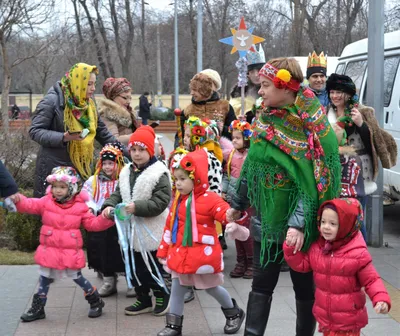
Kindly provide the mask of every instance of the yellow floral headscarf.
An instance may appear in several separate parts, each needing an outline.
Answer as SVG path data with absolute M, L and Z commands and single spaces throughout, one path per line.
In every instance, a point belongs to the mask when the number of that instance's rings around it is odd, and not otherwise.
M 83 179 L 89 178 L 92 174 L 92 167 L 94 148 L 94 141 L 96 133 L 98 119 L 94 101 L 90 98 L 86 98 L 89 79 L 92 72 L 98 74 L 97 67 L 82 63 L 77 63 L 69 70 L 61 80 L 61 84 L 64 95 L 65 102 L 64 117 L 64 125 L 65 129 L 74 132 L 82 131 L 85 127 L 89 130 L 89 134 L 82 141 L 72 141 L 68 142 L 68 150 L 71 161 Z

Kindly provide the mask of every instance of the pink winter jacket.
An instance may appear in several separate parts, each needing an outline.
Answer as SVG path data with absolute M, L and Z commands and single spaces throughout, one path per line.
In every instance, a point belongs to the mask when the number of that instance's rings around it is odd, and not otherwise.
M 390 310 L 391 303 L 390 298 L 380 277 L 372 263 L 372 259 L 361 233 L 359 232 L 352 240 L 338 249 L 326 255 L 322 251 L 323 243 L 321 237 L 317 242 L 313 243 L 307 253 L 301 252 L 293 253 L 294 247 L 289 247 L 285 242 L 283 246 L 285 258 L 289 266 L 297 272 L 308 272 L 312 271 L 316 287 L 313 313 L 319 324 L 320 331 L 358 331 L 368 323 L 368 318 L 366 306 L 366 298 L 363 287 L 374 305 L 380 301 L 387 302 Z
M 240 176 L 242 167 L 246 158 L 248 153 L 248 149 L 241 151 L 235 150 L 231 141 L 227 138 L 221 137 L 220 142 L 223 152 L 223 156 L 225 164 L 223 175 L 222 184 L 222 193 L 226 194 L 226 199 L 229 204 L 233 197 L 236 192 L 236 187 L 237 181 Z M 232 152 L 234 151 L 230 164 L 229 163 L 229 158 Z M 229 167 L 230 174 L 228 174 L 228 163 Z
M 83 239 L 80 231 L 81 223 L 87 231 L 102 231 L 112 226 L 114 222 L 101 216 L 97 217 L 90 213 L 88 207 L 85 203 L 87 196 L 86 192 L 82 192 L 70 201 L 64 204 L 60 204 L 55 201 L 50 192 L 41 198 L 27 198 L 21 195 L 21 199 L 16 205 L 18 212 L 38 215 L 42 216 L 42 225 L 40 233 L 40 244 L 35 253 L 35 262 L 41 266 L 61 270 L 66 268 L 75 270 L 84 268 L 86 264 L 85 256 L 82 248 L 83 244 Z

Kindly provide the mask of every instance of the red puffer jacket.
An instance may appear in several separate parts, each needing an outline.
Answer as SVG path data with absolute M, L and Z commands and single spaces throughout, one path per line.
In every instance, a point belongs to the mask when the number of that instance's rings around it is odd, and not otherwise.
M 209 274 L 222 272 L 224 268 L 222 249 L 219 242 L 214 220 L 220 221 L 223 225 L 227 224 L 226 217 L 226 212 L 230 207 L 222 198 L 213 192 L 209 191 L 196 198 L 196 217 L 198 232 L 198 242 L 193 242 L 193 247 L 182 246 L 185 228 L 185 224 L 187 208 L 186 204 L 188 196 L 183 196 L 178 209 L 177 208 L 179 218 L 177 236 L 177 240 L 175 244 L 171 244 L 171 213 L 168 217 L 166 223 L 162 240 L 157 253 L 157 258 L 167 258 L 167 264 L 170 269 L 181 274 Z
M 326 256 L 322 251 L 323 243 L 322 238 L 311 246 L 307 253 L 299 252 L 293 254 L 294 247 L 288 247 L 285 242 L 283 246 L 286 260 L 290 267 L 299 272 L 306 272 L 313 271 L 316 288 L 313 313 L 319 324 L 320 331 L 328 330 L 335 331 L 356 331 L 364 327 L 368 322 L 366 306 L 366 299 L 363 287 L 375 306 L 377 302 L 383 301 L 388 303 L 390 310 L 390 298 L 380 277 L 372 263 L 372 258 L 368 251 L 362 235 L 359 231 L 352 240 Z
M 84 203 L 88 199 L 86 193 L 81 193 L 65 204 L 60 204 L 55 201 L 50 192 L 42 198 L 27 198 L 21 195 L 21 199 L 16 205 L 18 212 L 33 214 L 42 216 L 42 225 L 40 233 L 40 244 L 35 253 L 35 259 L 36 263 L 44 267 L 59 269 L 80 269 L 85 267 L 86 263 L 84 252 L 82 248 L 83 244 L 83 239 L 80 231 L 81 223 L 87 231 L 102 231 L 112 226 L 114 222 L 99 216 L 97 217 L 90 213 L 88 206 Z

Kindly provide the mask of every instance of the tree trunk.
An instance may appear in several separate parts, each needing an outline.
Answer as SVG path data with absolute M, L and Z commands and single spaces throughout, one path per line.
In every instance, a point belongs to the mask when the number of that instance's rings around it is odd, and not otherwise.
M 302 32 L 302 26 L 300 10 L 300 0 L 293 0 L 294 9 L 293 12 L 292 33 L 293 54 L 296 55 L 301 55 L 301 44 L 302 40 L 301 36 Z
M 142 0 L 142 12 L 141 29 L 142 45 L 146 67 L 148 75 L 146 78 L 149 86 L 150 91 L 153 91 L 153 79 L 152 81 L 153 76 L 151 75 L 150 66 L 149 54 L 145 37 L 145 2 L 146 1 Z
M 80 21 L 77 4 L 77 0 L 71 0 L 73 4 L 74 8 L 74 15 L 77 29 L 78 35 L 78 36 L 80 47 L 83 46 L 84 40 L 82 34 Z
M 126 17 L 128 26 L 128 30 L 129 32 L 127 36 L 127 37 L 124 61 L 122 64 L 122 68 L 124 72 L 124 74 L 128 75 L 130 66 L 132 52 L 132 48 L 135 35 L 135 31 L 133 21 L 132 13 L 130 7 L 130 0 L 125 0 L 125 5 Z
M 79 0 L 80 3 L 84 9 L 84 10 L 86 14 L 91 31 L 92 38 L 96 48 L 97 56 L 99 64 L 105 78 L 111 77 L 106 63 L 103 56 L 102 48 L 98 39 L 97 36 L 92 18 L 91 17 L 86 2 L 86 0 Z
M 347 20 L 347 22 L 344 39 L 343 44 L 343 48 L 347 45 L 352 42 L 351 32 L 355 24 L 356 19 L 361 9 L 363 2 L 363 0 L 355 0 L 354 3 L 354 7 L 351 9 L 350 14 Z
M 192 50 L 193 54 L 193 60 L 195 60 L 197 60 L 197 42 L 196 23 L 194 17 L 195 17 L 193 5 L 194 0 L 190 0 L 189 3 L 190 3 L 189 12 L 189 18 L 190 24 L 191 36 L 193 48 Z M 195 61 L 194 64 L 194 73 L 198 72 L 197 71 L 197 62 Z M 198 0 L 201 1 L 203 0 Z
M 8 143 L 9 127 L 8 102 L 9 98 L 9 92 L 11 84 L 11 69 L 8 58 L 6 46 L 4 39 L 4 34 L 0 34 L 0 41 L 1 49 L 3 64 L 3 88 L 1 98 L 1 104 L 2 126 L 2 132 L 6 135 L 5 140 Z
M 96 1 L 95 4 L 95 9 L 97 16 L 97 22 L 100 34 L 102 37 L 104 45 L 106 61 L 107 62 L 107 66 L 109 70 L 111 77 L 115 77 L 115 73 L 112 61 L 111 62 L 111 57 L 109 44 L 106 32 L 103 21 L 100 14 L 98 6 L 98 1 Z

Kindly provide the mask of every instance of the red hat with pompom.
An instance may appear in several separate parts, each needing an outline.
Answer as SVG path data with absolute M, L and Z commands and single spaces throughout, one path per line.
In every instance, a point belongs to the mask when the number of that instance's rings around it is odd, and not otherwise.
M 154 156 L 155 138 L 155 133 L 153 128 L 149 126 L 145 125 L 147 126 L 142 126 L 137 129 L 131 136 L 128 145 L 129 150 L 132 146 L 140 146 L 146 149 L 151 157 Z

